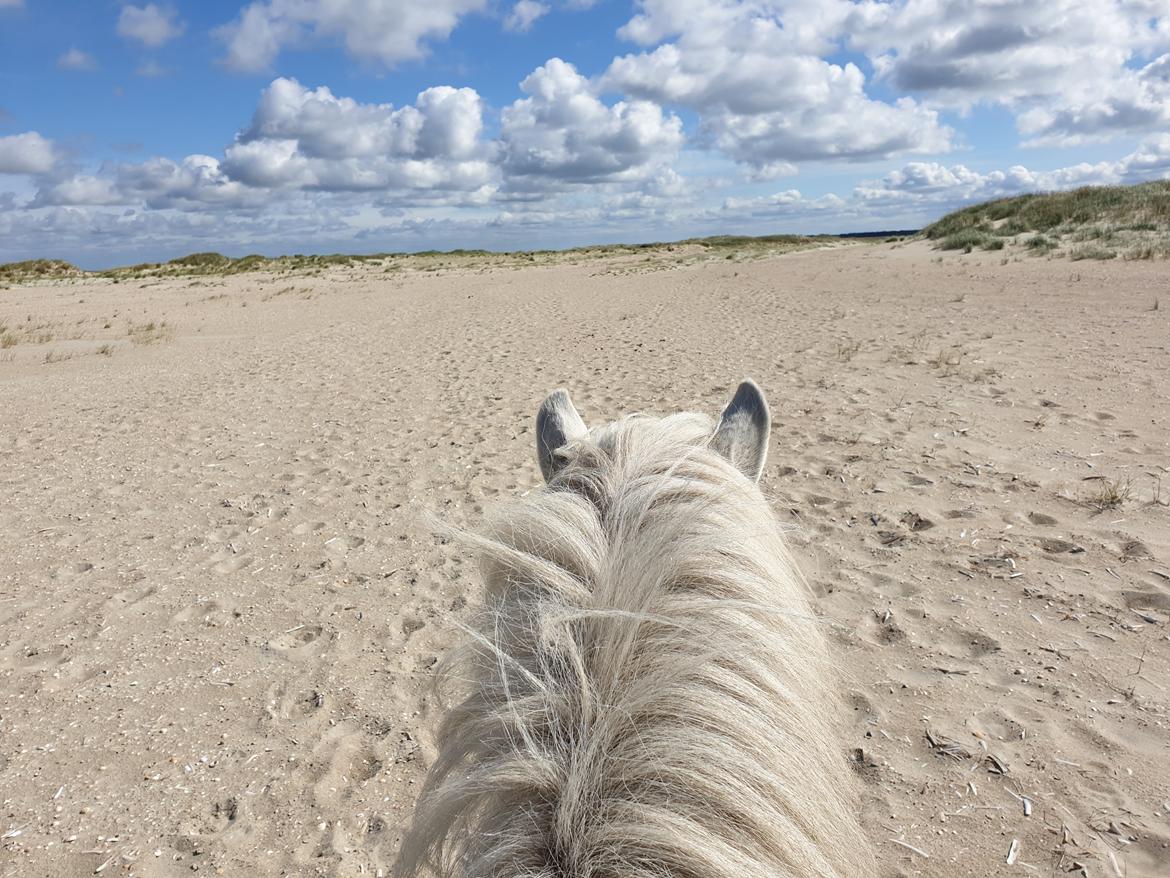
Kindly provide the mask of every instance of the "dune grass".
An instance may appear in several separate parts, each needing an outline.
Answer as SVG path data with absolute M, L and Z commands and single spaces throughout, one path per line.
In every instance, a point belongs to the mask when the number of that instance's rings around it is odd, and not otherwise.
M 385 266 L 387 271 L 410 267 L 431 271 L 455 267 L 474 267 L 487 264 L 518 265 L 563 260 L 580 261 L 613 256 L 666 253 L 686 249 L 723 258 L 753 258 L 837 242 L 838 236 L 784 235 L 722 236 L 640 244 L 605 244 L 555 250 L 496 252 L 477 249 L 431 250 L 366 254 L 299 254 L 271 257 L 256 254 L 234 257 L 211 251 L 194 253 L 159 263 L 144 263 L 88 273 L 62 260 L 41 259 L 0 265 L 0 281 L 25 282 L 31 280 L 82 276 L 107 279 L 115 283 L 145 278 L 224 276 L 257 271 L 311 274 L 330 268 L 372 264 Z
M 1059 192 L 1031 194 L 990 201 L 954 211 L 924 229 L 922 234 L 944 250 L 1001 249 L 1009 242 L 1038 254 L 1060 250 L 1071 259 L 1149 259 L 1170 256 L 1170 179 L 1125 186 L 1094 186 Z
M 32 259 L 18 262 L 0 264 L 0 281 L 17 282 L 24 282 L 32 280 L 79 276 L 83 272 L 71 263 L 62 260 L 52 259 Z

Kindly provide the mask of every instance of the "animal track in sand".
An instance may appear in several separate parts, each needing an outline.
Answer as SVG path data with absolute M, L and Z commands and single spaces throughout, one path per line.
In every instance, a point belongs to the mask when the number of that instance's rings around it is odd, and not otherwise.
M 1054 526 L 1059 523 L 1057 519 L 1049 515 L 1033 511 L 1028 513 L 1028 519 L 1032 524 L 1040 526 Z
M 964 519 L 972 519 L 977 517 L 977 512 L 970 509 L 957 509 L 953 510 L 948 510 L 943 512 L 943 517 L 949 520 Z
M 1149 609 L 1170 612 L 1170 594 L 1158 591 L 1125 590 L 1121 592 L 1121 596 L 1126 606 L 1131 609 Z
M 341 535 L 325 541 L 326 548 L 330 551 L 339 554 L 345 554 L 364 545 L 366 541 L 365 538 L 348 535 Z
M 284 632 L 268 642 L 267 646 L 279 653 L 296 655 L 313 651 L 324 630 L 322 625 L 312 624 L 299 626 Z
M 1063 539 L 1041 537 L 1036 540 L 1037 545 L 1046 553 L 1051 554 L 1076 554 L 1083 553 L 1085 550 L 1082 546 Z
M 56 569 L 52 574 L 54 578 L 66 578 L 80 575 L 88 572 L 94 570 L 94 565 L 87 562 L 79 562 L 64 565 Z
M 252 559 L 249 554 L 242 552 L 235 552 L 230 549 L 216 553 L 211 560 L 211 570 L 218 575 L 228 575 L 244 569 L 252 563 Z
M 998 652 L 1002 647 L 999 641 L 983 633 L 959 628 L 948 635 L 948 640 L 966 652 L 968 658 L 977 659 Z
M 159 591 L 157 586 L 151 585 L 144 588 L 129 588 L 115 593 L 102 604 L 102 611 L 107 613 L 120 609 L 124 609 L 135 605 L 155 595 Z
M 172 621 L 179 622 L 197 621 L 207 626 L 216 627 L 229 623 L 233 619 L 239 618 L 242 614 L 230 604 L 216 599 L 207 599 L 199 602 L 180 611 L 172 616 Z
M 419 630 L 426 626 L 426 622 L 416 616 L 408 616 L 402 620 L 401 628 L 405 639 L 409 640 L 412 635 Z

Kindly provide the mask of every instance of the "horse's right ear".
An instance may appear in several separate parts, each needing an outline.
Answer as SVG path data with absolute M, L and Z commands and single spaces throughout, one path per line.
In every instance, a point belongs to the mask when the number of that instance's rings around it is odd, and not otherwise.
M 752 481 L 759 481 L 768 449 L 771 421 L 767 404 L 760 388 L 750 379 L 745 379 L 739 386 L 733 398 L 724 411 L 709 445 L 734 465 Z
M 574 406 L 567 390 L 562 388 L 554 391 L 544 400 L 537 414 L 536 423 L 538 460 L 543 475 L 546 481 L 550 481 L 566 462 L 564 458 L 556 455 L 557 450 L 569 443 L 586 435 L 587 428 Z

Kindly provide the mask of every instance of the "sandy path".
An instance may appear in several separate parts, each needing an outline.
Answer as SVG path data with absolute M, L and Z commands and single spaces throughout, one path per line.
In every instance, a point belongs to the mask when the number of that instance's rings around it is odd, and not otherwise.
M 718 410 L 742 375 L 754 376 L 771 398 L 776 424 L 763 486 L 793 535 L 841 659 L 846 712 L 842 736 L 866 785 L 866 822 L 888 875 L 1062 874 L 1078 861 L 1092 877 L 1170 875 L 1170 432 L 1170 321 L 1163 263 L 1000 262 L 999 254 L 938 257 L 923 244 L 858 246 L 753 261 L 715 260 L 678 267 L 655 254 L 544 267 L 387 271 L 372 265 L 311 275 L 119 283 L 93 281 L 0 289 L 0 321 L 45 325 L 53 340 L 16 346 L 0 370 L 0 876 L 123 874 L 372 875 L 387 872 L 431 750 L 426 682 L 478 589 L 472 565 L 422 527 L 422 511 L 473 525 L 484 508 L 537 485 L 530 421 L 545 391 L 566 384 L 588 422 L 632 411 Z M 154 344 L 131 344 L 126 324 L 168 323 Z M 1114 486 L 1126 496 L 1100 509 Z

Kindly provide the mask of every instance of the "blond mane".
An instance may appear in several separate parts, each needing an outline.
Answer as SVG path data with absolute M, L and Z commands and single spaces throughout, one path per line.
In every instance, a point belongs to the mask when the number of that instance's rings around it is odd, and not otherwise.
M 713 422 L 702 415 L 684 414 L 660 419 L 634 416 L 576 437 L 560 448 L 547 489 L 497 512 L 482 535 L 465 536 L 481 556 L 487 595 L 473 633 L 441 669 L 444 688 L 459 693 L 438 731 L 438 753 L 395 868 L 397 878 L 432 872 L 445 878 L 754 878 L 871 875 L 874 862 L 858 821 L 851 776 L 835 732 L 836 711 L 827 648 L 776 519 L 755 483 L 713 449 Z

